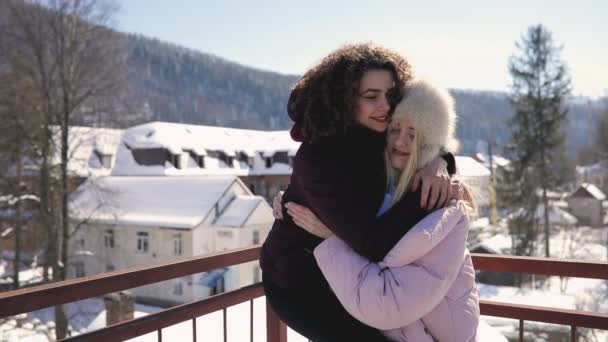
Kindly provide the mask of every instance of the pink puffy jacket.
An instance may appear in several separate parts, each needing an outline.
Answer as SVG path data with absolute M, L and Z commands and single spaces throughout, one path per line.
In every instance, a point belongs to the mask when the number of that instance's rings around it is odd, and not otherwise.
M 313 251 L 321 270 L 340 301 L 348 312 L 363 323 L 382 330 L 386 336 L 395 341 L 417 341 L 462 342 L 477 341 L 477 329 L 479 321 L 479 308 L 474 269 L 470 255 L 465 246 L 468 233 L 468 219 L 462 210 L 453 205 L 433 212 L 411 229 L 379 263 L 372 263 L 359 255 L 338 238 L 333 236 L 325 240 Z

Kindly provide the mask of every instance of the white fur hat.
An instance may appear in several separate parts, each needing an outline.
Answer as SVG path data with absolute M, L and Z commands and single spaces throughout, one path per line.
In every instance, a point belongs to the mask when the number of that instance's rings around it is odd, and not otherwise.
M 397 106 L 393 116 L 393 120 L 409 119 L 416 130 L 417 134 L 423 135 L 423 142 L 420 153 L 418 156 L 418 167 L 422 167 L 439 155 L 441 150 L 452 152 L 457 152 L 459 143 L 455 136 L 456 121 L 457 119 L 454 107 L 454 100 L 446 90 L 436 86 L 425 80 L 416 80 L 405 88 L 405 95 L 403 99 Z

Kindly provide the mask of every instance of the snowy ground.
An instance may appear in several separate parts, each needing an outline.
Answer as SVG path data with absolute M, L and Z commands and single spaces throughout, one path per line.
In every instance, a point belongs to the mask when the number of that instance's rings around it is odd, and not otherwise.
M 608 313 L 608 280 L 573 278 L 562 278 L 555 276 L 547 279 L 543 282 L 538 281 L 523 288 L 477 284 L 481 298 L 493 301 L 551 307 L 604 313 Z M 608 227 L 599 228 L 583 227 L 578 227 L 571 229 L 564 229 L 557 231 L 551 236 L 550 243 L 551 258 L 605 262 L 608 258 Z M 482 219 L 473 223 L 474 242 L 485 241 L 494 249 L 509 252 L 511 240 L 503 222 L 495 229 L 490 228 L 487 222 Z M 515 320 L 487 317 L 487 322 L 510 338 L 514 338 L 518 335 L 519 322 Z M 526 322 L 524 331 L 559 331 L 569 335 L 569 327 L 530 322 Z M 608 331 L 596 330 L 586 330 L 588 341 L 608 342 Z M 545 341 L 541 334 L 528 337 L 535 341 Z M 544 244 L 538 244 L 538 255 L 542 255 L 544 250 Z
M 550 277 L 543 284 L 536 282 L 534 286 L 519 288 L 478 284 L 480 298 L 503 302 L 527 304 L 608 313 L 608 281 L 589 279 Z M 608 227 L 601 228 L 578 227 L 574 229 L 556 232 L 551 238 L 551 253 L 553 257 L 594 261 L 607 261 Z M 0 342 L 17 341 L 31 342 L 52 340 L 54 324 L 52 307 L 31 313 L 21 315 L 0 321 Z M 70 329 L 76 334 L 101 328 L 105 325 L 105 309 L 102 300 L 94 298 L 67 305 L 67 313 L 70 318 Z M 518 321 L 484 316 L 480 329 L 479 342 L 492 342 L 505 341 L 503 335 L 510 337 L 517 336 Z M 228 341 L 249 341 L 249 302 L 228 309 Z M 197 336 L 204 341 L 223 341 L 223 331 L 222 312 L 221 311 L 197 318 Z M 477 239 L 492 239 L 500 245 L 510 240 L 503 227 L 492 229 L 488 228 L 488 221 L 483 219 L 473 224 Z M 254 341 L 265 341 L 265 298 L 259 298 L 254 301 Z M 191 320 L 162 330 L 163 339 L 169 341 L 191 339 L 192 329 Z M 134 316 L 139 317 L 162 310 L 160 308 L 136 304 Z M 608 331 L 594 330 L 588 341 L 607 342 L 608 338 Z M 39 270 L 25 270 L 20 279 L 32 280 L 40 276 Z M 308 341 L 303 337 L 288 328 L 288 341 L 293 342 Z M 526 322 L 525 331 L 530 331 L 547 329 L 547 325 Z M 156 332 L 133 339 L 132 341 L 157 341 Z M 7 270 L 9 265 L 0 262 L 0 274 Z M 560 326 L 552 326 L 554 330 L 567 331 L 568 327 Z M 532 340 L 539 341 L 545 340 L 537 334 Z
M 31 284 L 40 283 L 43 279 L 43 267 L 35 267 L 37 268 L 24 269 L 19 272 L 19 281 L 21 286 L 25 286 Z M 12 263 L 5 260 L 0 260 L 0 284 L 12 284 L 13 280 L 13 272 Z
M 52 309 L 44 309 L 3 322 L 0 326 L 0 342 L 11 341 L 35 342 L 52 341 L 54 324 L 52 321 L 53 313 Z M 74 335 L 84 332 L 101 328 L 105 325 L 105 313 L 102 300 L 98 299 L 89 299 L 68 306 L 68 314 L 70 318 L 70 325 Z M 246 302 L 229 308 L 227 312 L 227 341 L 232 342 L 249 341 L 250 335 L 250 303 Z M 223 311 L 219 311 L 197 318 L 197 338 L 206 342 L 223 341 Z M 265 309 L 265 297 L 254 300 L 254 341 L 266 342 Z M 192 339 L 192 321 L 187 321 L 162 330 L 163 341 L 184 341 Z M 482 320 L 479 330 L 479 342 L 508 342 L 500 333 Z M 135 311 L 135 318 L 140 317 L 163 310 L 161 308 L 144 305 L 136 304 Z M 288 342 L 306 342 L 309 340 L 288 328 Z M 157 333 L 153 332 L 130 340 L 136 342 L 157 341 Z M 17 321 L 21 321 L 21 327 L 17 327 Z

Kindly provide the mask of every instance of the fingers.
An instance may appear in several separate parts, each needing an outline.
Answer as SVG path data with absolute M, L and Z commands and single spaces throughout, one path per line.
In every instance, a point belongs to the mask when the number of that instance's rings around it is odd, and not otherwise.
M 419 174 L 415 174 L 414 181 L 413 179 L 411 191 L 414 192 L 418 189 L 419 184 L 421 180 L 421 178 Z
M 428 176 L 420 177 L 422 186 L 421 191 L 421 203 L 420 201 L 421 208 L 425 208 L 431 210 L 445 206 L 445 205 L 450 198 L 451 190 L 451 182 L 452 182 L 448 176 L 443 175 L 441 176 Z
M 429 178 L 425 177 L 421 179 L 422 186 L 421 191 L 421 203 L 420 201 L 421 208 L 427 208 L 427 200 L 429 196 L 429 192 L 431 187 L 430 180 Z
M 311 211 L 307 208 L 298 204 L 297 204 L 290 202 L 286 204 L 287 211 L 290 216 L 295 219 L 297 218 L 299 221 L 304 222 L 310 222 L 312 218 L 313 215 Z
M 281 220 L 283 219 L 282 204 L 282 199 L 280 195 L 278 195 L 274 197 L 273 204 L 273 215 L 275 219 Z
M 426 207 L 430 210 L 435 208 L 437 204 L 437 200 L 439 199 L 440 193 L 442 189 L 440 181 L 436 178 L 434 179 L 429 181 L 430 187 L 431 185 L 430 198 Z
M 445 206 L 449 198 L 450 194 L 451 183 L 449 177 L 445 176 L 442 176 L 441 190 L 441 194 L 439 200 L 437 204 L 437 208 L 440 208 Z
M 288 214 L 290 215 L 295 224 L 309 232 L 316 235 L 315 228 L 316 216 L 307 208 L 303 206 L 292 203 L 286 204 Z

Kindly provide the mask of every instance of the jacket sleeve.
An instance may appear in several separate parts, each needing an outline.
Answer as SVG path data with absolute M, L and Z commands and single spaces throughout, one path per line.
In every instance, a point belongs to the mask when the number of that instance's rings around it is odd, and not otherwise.
M 458 229 L 451 231 L 429 251 L 419 256 L 415 262 L 397 267 L 388 267 L 385 262 L 374 263 L 359 255 L 336 236 L 327 239 L 314 249 L 314 254 L 321 271 L 343 306 L 351 315 L 367 325 L 384 330 L 399 328 L 410 324 L 426 315 L 437 306 L 446 295 L 456 278 L 464 259 L 467 228 L 466 221 L 459 219 L 449 224 L 458 224 Z M 390 253 L 394 255 L 404 252 L 400 248 L 408 245 L 400 242 Z M 417 225 L 413 229 L 428 228 Z M 402 239 L 407 240 L 407 235 Z
M 380 261 L 408 230 L 429 213 L 420 207 L 420 191 L 408 193 L 380 217 L 376 216 L 378 208 L 371 204 L 367 194 L 357 192 L 352 188 L 358 188 L 360 184 L 353 184 L 353 179 L 344 175 L 351 170 L 340 170 L 345 167 L 337 163 L 331 167 L 318 168 L 314 162 L 305 159 L 294 166 L 300 168 L 301 196 L 309 208 L 333 233 L 360 255 L 372 261 Z

